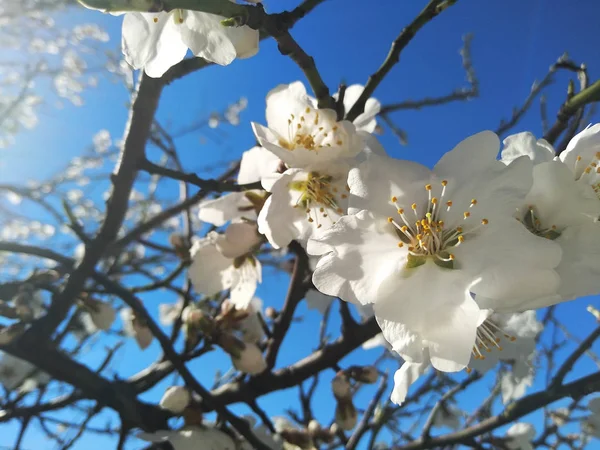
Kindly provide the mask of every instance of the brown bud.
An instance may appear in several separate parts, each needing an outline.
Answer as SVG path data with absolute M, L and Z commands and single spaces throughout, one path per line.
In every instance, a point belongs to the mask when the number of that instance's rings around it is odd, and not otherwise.
M 376 382 L 379 376 L 377 368 L 373 366 L 353 366 L 347 370 L 348 375 L 352 378 L 359 382 L 363 383 L 372 384 Z
M 171 245 L 174 249 L 177 256 L 183 261 L 190 261 L 190 253 L 189 255 L 190 246 L 186 239 L 180 234 L 173 233 L 169 237 L 169 241 Z

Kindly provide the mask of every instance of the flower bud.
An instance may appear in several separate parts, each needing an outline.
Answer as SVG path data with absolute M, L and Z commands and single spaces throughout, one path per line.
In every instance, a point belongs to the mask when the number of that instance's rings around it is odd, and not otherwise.
M 277 310 L 276 312 L 275 308 L 268 306 L 265 310 L 265 316 L 270 319 L 276 319 L 278 315 Z
M 332 435 L 337 435 L 340 430 L 340 428 L 337 423 L 334 422 L 330 427 L 329 430 Z
M 321 424 L 320 426 L 319 422 L 314 419 L 312 419 L 309 423 L 307 428 L 310 435 L 313 436 L 317 434 L 321 429 Z
M 237 357 L 232 355 L 232 361 L 235 368 L 242 372 L 252 375 L 258 374 L 267 369 L 267 365 L 261 351 L 257 345 L 250 343 L 244 343 L 244 348 Z
M 108 303 L 92 299 L 87 299 L 85 302 L 85 306 L 88 311 L 92 321 L 98 330 L 109 330 L 116 318 L 116 313 L 113 307 Z
M 192 328 L 197 330 L 201 330 L 204 334 L 211 335 L 214 331 L 214 325 L 213 320 L 209 317 L 200 309 L 194 305 L 187 305 L 182 312 L 182 319 L 183 323 Z
M 245 349 L 245 344 L 234 336 L 228 333 L 220 333 L 217 338 L 217 344 L 223 348 L 226 352 L 234 358 L 240 358 L 242 353 Z
M 338 401 L 336 409 L 335 417 L 335 421 L 339 427 L 343 430 L 348 431 L 352 430 L 355 426 L 357 422 L 357 412 L 353 404 L 351 398 L 347 400 Z
M 339 371 L 336 375 L 332 380 L 332 388 L 334 396 L 338 399 L 346 399 L 351 398 L 352 394 L 351 390 L 351 386 L 347 376 L 343 371 Z
M 177 386 L 170 386 L 165 392 L 160 402 L 160 406 L 164 409 L 177 414 L 181 414 L 190 403 L 191 401 L 191 396 L 189 392 L 185 387 Z
M 377 368 L 373 366 L 355 366 L 349 369 L 350 376 L 359 382 L 363 383 L 372 384 L 376 382 L 379 376 Z
M 301 449 L 310 449 L 314 448 L 311 440 L 309 435 L 303 430 L 291 429 L 285 429 L 280 432 L 281 437 L 288 443 Z
M 177 256 L 183 261 L 190 261 L 190 253 L 189 255 L 190 247 L 186 240 L 182 235 L 173 233 L 169 237 L 169 241 L 171 245 L 174 249 Z

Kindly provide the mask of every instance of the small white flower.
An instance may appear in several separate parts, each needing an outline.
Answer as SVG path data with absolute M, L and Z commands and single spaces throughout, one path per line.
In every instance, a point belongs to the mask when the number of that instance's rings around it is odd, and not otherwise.
M 187 407 L 191 401 L 191 395 L 187 388 L 180 386 L 170 386 L 165 392 L 159 403 L 162 408 L 167 410 L 176 414 L 181 414 Z
M 463 415 L 461 411 L 457 408 L 451 405 L 442 404 L 438 410 L 434 418 L 433 426 L 440 427 L 446 427 L 450 428 L 454 430 L 458 430 L 461 426 L 461 420 L 460 420 Z
M 262 146 L 277 156 L 290 168 L 304 168 L 330 165 L 333 161 L 348 158 L 354 158 L 364 147 L 363 138 L 357 134 L 355 126 L 347 121 L 337 121 L 337 116 L 335 111 L 328 109 L 316 109 L 312 98 L 307 95 L 304 85 L 300 82 L 295 82 L 289 85 L 280 85 L 268 93 L 267 100 L 266 116 L 268 128 L 256 123 L 252 123 L 255 135 Z
M 256 375 L 264 371 L 267 367 L 266 362 L 260 349 L 256 344 L 246 342 L 244 345 L 244 349 L 239 352 L 239 356 L 231 355 L 232 362 L 235 368 L 240 371 L 252 375 Z
M 224 236 L 212 231 L 207 237 L 197 240 L 193 245 L 190 251 L 192 262 L 188 270 L 188 276 L 197 292 L 209 296 L 219 293 L 227 289 L 231 289 L 230 298 L 233 304 L 240 309 L 246 308 L 253 297 L 258 283 L 262 281 L 262 271 L 260 262 L 250 254 L 242 255 L 235 258 L 229 258 L 223 255 L 218 249 L 216 242 Z
M 469 363 L 479 325 L 485 313 L 471 295 L 492 292 L 495 285 L 511 284 L 511 277 L 516 270 L 535 275 L 532 280 L 522 280 L 520 289 L 532 291 L 538 295 L 555 292 L 558 284 L 554 270 L 561 257 L 560 247 L 550 241 L 537 239 L 512 217 L 516 207 L 522 203 L 531 186 L 531 162 L 523 157 L 507 166 L 496 160 L 499 142 L 495 133 L 483 132 L 466 139 L 439 161 L 432 171 L 417 163 L 395 160 L 373 154 L 349 175 L 350 196 L 349 211 L 352 215 L 343 217 L 331 228 L 308 242 L 308 253 L 322 256 L 313 275 L 313 282 L 320 291 L 353 303 L 372 304 L 383 334 L 405 360 L 417 363 L 423 362 L 424 349 L 429 349 L 432 365 L 442 371 L 462 370 Z M 487 303 L 506 302 L 506 298 L 489 295 Z M 484 306 L 494 310 L 496 304 Z
M 132 309 L 128 308 L 120 310 L 121 319 L 123 322 L 123 331 L 129 336 L 134 337 L 140 349 L 144 350 L 151 344 L 153 337 L 151 330 L 139 319 L 135 315 Z
M 150 77 L 159 78 L 172 66 L 183 60 L 189 48 L 194 55 L 221 65 L 228 65 L 236 58 L 246 58 L 258 53 L 258 31 L 245 26 L 239 27 L 224 27 L 221 23 L 223 17 L 211 14 L 186 10 L 176 9 L 170 12 L 152 13 L 133 12 L 125 14 L 122 30 L 122 51 L 128 63 L 136 69 L 143 68 Z
M 174 450 L 197 450 L 203 448 L 213 450 L 236 450 L 236 445 L 233 439 L 224 433 L 211 427 L 187 426 L 179 430 L 167 431 L 158 431 L 154 433 L 140 433 L 137 437 L 150 442 L 159 442 L 168 441 L 172 446 Z
M 535 428 L 531 424 L 518 422 L 514 424 L 508 429 L 506 434 L 507 438 L 506 444 L 508 449 L 515 450 L 533 450 L 532 440 L 533 440 L 536 434 Z

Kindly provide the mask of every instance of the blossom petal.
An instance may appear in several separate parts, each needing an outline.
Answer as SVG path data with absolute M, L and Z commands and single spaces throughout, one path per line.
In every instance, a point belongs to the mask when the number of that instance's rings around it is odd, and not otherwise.
M 394 387 L 391 396 L 391 401 L 400 406 L 405 400 L 410 386 L 416 382 L 420 376 L 424 374 L 430 366 L 428 362 L 416 363 L 405 362 L 394 374 Z

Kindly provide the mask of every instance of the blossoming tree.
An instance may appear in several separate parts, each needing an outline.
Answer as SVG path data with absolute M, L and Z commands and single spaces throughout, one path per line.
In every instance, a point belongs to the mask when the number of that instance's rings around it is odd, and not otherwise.
M 377 138 L 385 129 L 405 142 L 407 134 L 396 125 L 392 113 L 477 98 L 479 91 L 467 35 L 461 53 L 468 86 L 441 97 L 391 104 L 377 97 L 377 89 L 399 62 L 400 55 L 424 27 L 435 27 L 436 19 L 458 0 L 430 0 L 394 40 L 388 55 L 364 85 L 341 83 L 335 92 L 323 81 L 318 64 L 294 37 L 294 25 L 317 13 L 323 0 L 303 0 L 288 11 L 270 12 L 260 1 L 198 0 L 77 0 L 81 3 L 37 0 L 0 5 L 0 44 L 15 50 L 27 39 L 26 66 L 1 71 L 0 146 L 10 148 L 18 131 L 37 125 L 36 108 L 43 95 L 58 95 L 79 106 L 85 85 L 96 86 L 94 73 L 109 71 L 132 92 L 124 140 L 114 140 L 108 131 L 97 132 L 90 148 L 49 179 L 20 184 L 0 182 L 0 383 L 4 390 L 0 400 L 0 446 L 29 449 L 28 436 L 43 436 L 43 448 L 93 447 L 86 435 L 108 436 L 111 448 L 238 449 L 293 449 L 586 448 L 600 435 L 600 362 L 593 349 L 600 332 L 600 311 L 580 298 L 600 294 L 600 124 L 591 124 L 594 106 L 600 99 L 600 83 L 566 55 L 558 59 L 520 107 L 495 132 L 482 130 L 456 143 L 430 168 L 405 156 L 393 159 Z M 260 58 L 259 40 L 275 40 L 280 54 L 297 64 L 299 82 L 283 80 L 265 95 L 265 120 L 244 124 L 254 137 L 238 160 L 208 178 L 186 165 L 174 134 L 156 115 L 164 87 L 209 66 L 222 72 L 237 59 Z M 509 134 L 559 70 L 577 77 L 542 137 L 528 131 Z M 96 24 L 62 28 L 51 19 L 56 9 L 82 7 L 117 16 L 96 16 L 122 23 L 122 60 L 93 47 L 109 38 Z M 237 126 L 247 102 L 241 99 L 190 129 Z M 122 369 L 122 347 L 135 345 L 136 352 L 153 358 L 134 374 Z M 584 336 L 569 327 L 560 307 L 570 301 L 575 322 L 593 330 Z M 51 76 L 55 93 L 44 94 L 31 81 Z M 286 294 L 274 293 L 258 298 L 283 277 L 289 283 Z M 307 320 L 298 312 L 304 306 L 317 312 L 320 320 Z M 289 341 L 297 326 L 309 335 Z M 311 339 L 311 351 L 299 350 L 298 342 Z M 93 51 L 97 67 L 90 67 L 86 55 Z M 594 370 L 573 368 L 589 360 Z

